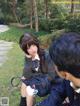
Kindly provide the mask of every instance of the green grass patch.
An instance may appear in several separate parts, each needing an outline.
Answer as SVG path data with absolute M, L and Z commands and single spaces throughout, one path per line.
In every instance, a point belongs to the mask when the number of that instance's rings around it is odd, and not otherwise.
M 18 42 L 21 35 L 26 32 L 32 32 L 34 31 L 26 28 L 21 28 L 13 27 L 9 27 L 11 28 L 7 31 L 0 33 L 0 39 L 9 41 Z
M 35 35 L 39 37 L 40 41 L 44 42 L 47 38 L 47 33 L 43 32 L 44 31 L 36 33 L 35 31 L 28 29 L 25 28 L 25 29 L 13 27 L 10 27 L 10 30 L 6 31 L 7 32 L 0 33 L 0 39 L 3 40 L 15 42 L 12 49 L 8 52 L 7 57 L 8 57 L 7 62 L 6 60 L 2 67 L 0 67 L 0 97 L 9 97 L 10 105 L 11 106 L 18 106 L 20 101 L 20 89 L 18 88 L 13 88 L 10 83 L 12 77 L 15 76 L 21 76 L 22 74 L 23 69 L 24 65 L 24 55 L 20 48 L 19 47 L 18 42 L 21 35 L 26 32 L 31 32 L 35 34 Z M 43 99 L 44 98 L 37 97 L 37 101 L 39 101 Z M 41 40 L 42 38 L 43 40 L 43 41 Z M 44 36 L 44 40 L 43 38 Z
M 47 34 L 47 33 L 43 31 L 37 32 L 36 32 L 33 30 L 25 28 L 21 28 L 9 26 L 10 28 L 8 31 L 0 33 L 0 39 L 3 40 L 9 41 L 18 42 L 21 35 L 22 35 L 26 32 L 29 32 L 35 34 L 37 36 L 43 36 Z
M 9 97 L 9 102 L 10 100 L 9 104 L 10 102 L 10 106 L 18 106 L 20 101 L 20 88 L 14 88 L 12 87 L 10 82 L 12 77 L 17 76 L 21 76 L 23 71 L 24 63 L 24 54 L 19 47 L 17 43 L 16 43 L 13 45 L 13 49 L 10 50 L 7 55 L 8 58 L 6 62 L 5 60 L 5 62 L 2 66 L 1 68 L 0 66 L 0 97 Z M 40 101 L 44 98 L 37 97 L 38 98 L 35 100 Z
M 7 55 L 8 59 L 7 60 L 0 69 L 0 97 L 9 97 L 10 105 L 11 106 L 18 106 L 19 102 L 20 94 L 20 90 L 18 89 L 13 89 L 11 86 L 10 81 L 13 76 L 21 76 L 22 74 L 23 67 L 24 61 L 24 57 L 22 52 L 18 46 L 18 44 L 14 44 L 13 49 L 11 49 Z

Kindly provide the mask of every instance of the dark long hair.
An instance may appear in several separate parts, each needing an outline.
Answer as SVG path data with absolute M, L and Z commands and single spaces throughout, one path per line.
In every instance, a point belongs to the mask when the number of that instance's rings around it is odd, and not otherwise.
M 32 44 L 36 45 L 38 49 L 38 53 L 40 58 L 40 64 L 41 70 L 44 74 L 46 72 L 47 68 L 45 61 L 45 53 L 44 48 L 43 50 L 40 46 L 40 43 L 38 39 L 37 40 L 37 36 L 36 38 L 32 33 L 27 33 L 23 34 L 20 38 L 19 43 L 21 49 L 27 54 L 29 54 L 27 51 L 27 50 Z M 44 67 L 45 67 L 45 68 L 44 69 Z

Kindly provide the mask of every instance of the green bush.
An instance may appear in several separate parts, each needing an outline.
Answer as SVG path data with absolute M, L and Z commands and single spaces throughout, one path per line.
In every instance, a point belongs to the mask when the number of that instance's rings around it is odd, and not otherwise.
M 59 37 L 64 33 L 67 31 L 64 29 L 60 29 L 62 30 L 53 30 L 52 34 L 51 32 L 52 39 L 53 41 Z
M 64 34 L 65 30 L 66 29 L 61 29 L 63 30 L 52 30 L 54 31 L 50 34 L 45 35 L 47 36 L 39 36 L 39 39 L 42 47 L 44 48 L 48 48 L 50 46 L 51 42 L 58 38 L 58 37 L 62 35 L 63 32 Z
M 48 11 L 49 11 L 47 20 L 46 17 L 45 18 L 43 14 L 40 18 L 39 16 L 39 25 L 41 30 L 44 30 L 48 32 L 52 32 L 51 31 L 56 29 L 59 30 L 64 28 L 64 23 L 65 17 L 66 17 L 68 13 L 67 10 L 64 5 L 53 4 L 49 4 Z
M 60 4 L 61 5 L 57 4 L 50 4 L 49 8 L 50 12 L 50 18 L 65 18 L 65 16 L 66 16 L 68 12 L 66 7 L 64 6 L 66 5 Z
M 51 31 L 56 29 L 59 30 L 64 28 L 64 19 L 59 18 L 55 18 L 53 19 L 41 19 L 40 22 L 39 27 L 40 25 L 40 30 L 43 30 L 49 32 L 53 32 Z
M 64 26 L 67 31 L 72 31 L 80 33 L 80 15 L 74 14 L 75 15 L 71 15 L 67 16 L 65 21 L 64 22 Z
M 40 19 L 39 22 L 39 26 L 40 30 L 44 30 L 45 31 L 50 32 L 50 25 L 48 24 L 50 24 L 49 20 L 44 18 L 45 19 Z

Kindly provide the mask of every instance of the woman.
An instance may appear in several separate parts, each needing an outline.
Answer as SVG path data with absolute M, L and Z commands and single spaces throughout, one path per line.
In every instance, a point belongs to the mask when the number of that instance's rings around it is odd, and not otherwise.
M 33 106 L 34 102 L 35 98 L 34 100 L 36 94 L 41 97 L 46 95 L 50 92 L 51 88 L 53 82 L 55 82 L 55 78 L 56 76 L 54 63 L 51 61 L 48 51 L 40 48 L 40 44 L 37 38 L 31 34 L 30 33 L 26 33 L 22 36 L 21 37 L 19 43 L 22 50 L 24 51 L 25 55 L 25 64 L 24 66 L 22 80 L 23 80 L 21 88 L 21 97 L 20 106 Z M 40 78 L 40 82 L 39 80 Z

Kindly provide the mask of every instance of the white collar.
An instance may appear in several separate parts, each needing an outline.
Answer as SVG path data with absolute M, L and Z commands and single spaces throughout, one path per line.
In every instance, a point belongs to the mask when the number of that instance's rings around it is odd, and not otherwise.
M 38 55 L 35 55 L 34 59 L 31 60 L 37 60 L 35 59 L 39 60 L 40 60 L 40 59 Z
M 75 90 L 74 85 L 71 81 L 70 83 L 70 85 L 73 89 L 74 87 L 75 92 L 80 93 L 80 88 L 76 88 Z

